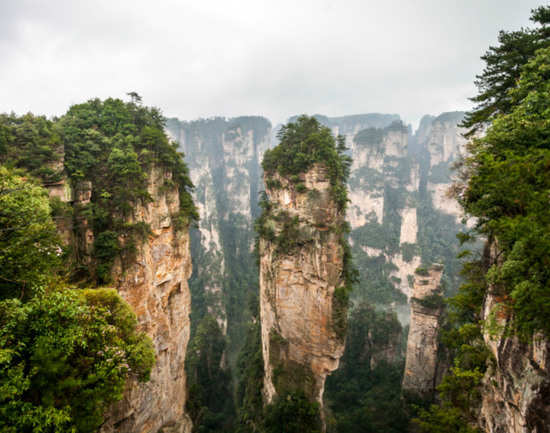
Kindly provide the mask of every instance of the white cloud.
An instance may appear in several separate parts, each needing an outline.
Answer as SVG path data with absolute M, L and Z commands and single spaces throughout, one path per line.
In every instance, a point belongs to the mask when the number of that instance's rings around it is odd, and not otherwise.
M 482 69 L 479 57 L 496 38 L 499 29 L 513 29 L 528 24 L 529 10 L 541 2 L 508 0 L 418 1 L 325 0 L 279 1 L 246 0 L 158 1 L 102 0 L 3 0 L 0 4 L 0 111 L 7 111 L 61 114 L 72 104 L 94 97 L 122 97 L 132 89 L 143 95 L 145 103 L 160 107 L 166 115 L 189 119 L 201 116 L 255 114 L 265 115 L 276 122 L 300 112 L 340 115 L 373 111 L 399 113 L 408 121 L 417 122 L 423 114 L 468 108 L 467 97 L 474 93 L 473 78 Z

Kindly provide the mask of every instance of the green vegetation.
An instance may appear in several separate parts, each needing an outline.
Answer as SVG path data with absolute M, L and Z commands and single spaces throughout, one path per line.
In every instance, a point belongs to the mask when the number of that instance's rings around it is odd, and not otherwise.
M 287 393 L 280 396 L 271 404 L 266 407 L 265 421 L 264 422 L 265 433 L 321 433 L 322 429 L 319 404 L 315 402 L 311 402 L 304 393 L 298 391 L 290 393 Z
M 496 118 L 484 138 L 474 140 L 470 148 L 471 155 L 465 161 L 461 171 L 465 181 L 460 187 L 460 201 L 468 213 L 478 218 L 476 230 L 497 244 L 500 254 L 499 262 L 492 265 L 488 270 L 486 280 L 498 293 L 509 299 L 509 306 L 514 310 L 514 326 L 517 332 L 526 337 L 540 330 L 550 337 L 550 263 L 547 252 L 550 247 L 550 237 L 548 230 L 550 219 L 547 203 L 547 198 L 550 187 L 550 151 L 547 144 L 550 131 L 547 118 L 550 107 L 550 47 L 538 51 L 536 56 L 524 66 L 517 87 L 509 92 L 510 103 L 514 104 L 509 113 Z
M 400 352 L 402 330 L 399 322 L 394 314 L 377 311 L 366 304 L 359 304 L 350 314 L 345 352 L 340 361 L 340 368 L 327 378 L 325 393 L 325 403 L 327 407 L 327 429 L 328 433 L 339 432 L 362 433 L 374 432 L 401 433 L 407 430 L 408 416 L 405 406 L 401 398 L 401 385 L 403 366 L 403 358 Z M 394 353 L 394 359 L 382 358 L 378 361 L 374 362 L 381 352 L 388 349 Z
M 445 301 L 442 295 L 438 293 L 433 293 L 433 294 L 426 296 L 422 298 L 418 298 L 412 297 L 411 300 L 416 302 L 422 306 L 429 309 L 436 309 L 441 308 L 445 305 Z
M 154 353 L 151 341 L 143 334 L 136 333 L 137 320 L 135 316 L 113 289 L 78 290 L 64 289 L 38 294 L 25 303 L 17 299 L 0 300 L 0 431 L 17 433 L 43 431 L 54 432 L 96 432 L 103 420 L 103 414 L 110 404 L 121 399 L 126 379 L 132 376 L 142 381 L 147 380 L 154 361 Z
M 470 129 L 470 136 L 481 130 L 502 114 L 509 114 L 517 104 L 510 91 L 516 87 L 522 73 L 522 67 L 535 57 L 537 50 L 548 46 L 550 39 L 550 8 L 545 5 L 532 10 L 531 21 L 540 27 L 522 29 L 518 31 L 500 31 L 498 38 L 498 45 L 489 48 L 482 58 L 485 62 L 485 67 L 482 73 L 476 77 L 476 84 L 480 93 L 471 99 L 478 106 L 466 115 L 463 126 Z
M 263 399 L 262 394 L 264 370 L 261 341 L 261 327 L 258 315 L 255 316 L 255 321 L 250 323 L 245 343 L 239 356 L 238 365 L 238 380 L 237 399 L 239 419 L 238 425 L 235 431 L 238 433 L 252 433 L 259 432 L 263 422 Z
M 334 138 L 329 128 L 321 125 L 315 118 L 302 115 L 294 123 L 290 122 L 282 127 L 278 134 L 279 143 L 276 147 L 265 152 L 262 166 L 265 173 L 271 177 L 276 173 L 296 184 L 300 182 L 293 181 L 291 176 L 298 176 L 306 172 L 316 163 L 320 163 L 328 170 L 328 174 L 332 188 L 332 196 L 341 211 L 345 210 L 347 203 L 347 192 L 345 186 L 348 177 L 352 159 L 345 154 L 345 143 L 343 137 Z
M 186 366 L 189 394 L 186 408 L 193 422 L 195 433 L 209 432 L 231 431 L 233 425 L 235 409 L 230 388 L 231 382 L 230 373 L 224 368 L 222 361 L 226 346 L 225 338 L 214 317 L 207 315 L 201 321 L 190 343 L 186 360 Z
M 460 236 L 461 242 L 472 242 L 479 234 L 488 240 L 482 257 L 472 259 L 469 250 L 461 255 L 467 258 L 463 268 L 465 280 L 457 295 L 449 300 L 449 320 L 441 341 L 450 351 L 454 359 L 454 365 L 438 387 L 440 403 L 420 412 L 415 422 L 423 433 L 445 432 L 470 433 L 479 431 L 474 428 L 481 399 L 481 381 L 486 371 L 493 363 L 481 333 L 491 331 L 490 319 L 482 324 L 482 305 L 489 286 L 494 296 L 501 298 L 500 307 L 512 311 L 508 334 L 513 333 L 528 341 L 536 331 L 550 336 L 550 301 L 547 251 L 550 246 L 548 231 L 550 214 L 546 205 L 550 182 L 550 152 L 547 144 L 550 133 L 547 120 L 550 107 L 550 51 L 547 24 L 550 20 L 550 7 L 541 7 L 533 11 L 532 20 L 541 24 L 542 28 L 500 33 L 498 47 L 491 47 L 484 57 L 486 68 L 478 78 L 479 95 L 472 99 L 481 104 L 466 117 L 465 126 L 471 127 L 473 132 L 490 122 L 484 138 L 474 138 L 469 146 L 469 154 L 460 165 L 460 180 L 455 186 L 457 195 L 466 212 L 478 219 L 475 229 Z M 490 249 L 498 249 L 498 261 Z
M 25 169 L 32 176 L 38 178 L 45 184 L 52 184 L 58 182 L 62 177 L 63 166 L 60 162 L 63 150 L 59 127 L 55 122 L 47 119 L 43 116 L 36 116 L 29 113 L 23 116 L 0 114 L 0 164 L 8 167 Z
M 51 214 L 47 191 L 32 180 L 21 177 L 20 173 L 0 166 L 0 299 L 8 297 L 28 298 L 38 288 L 52 282 L 61 266 L 63 250 Z
M 69 273 L 85 286 L 80 270 L 85 270 L 91 285 L 109 281 L 112 264 L 117 257 L 128 256 L 150 233 L 150 228 L 143 222 L 130 223 L 135 205 L 151 201 L 146 185 L 154 167 L 164 174 L 163 192 L 179 190 L 180 210 L 173 218 L 177 230 L 188 226 L 197 216 L 189 191 L 192 186 L 182 156 L 164 134 L 164 121 L 158 110 L 142 107 L 137 96 L 130 103 L 109 99 L 105 101 L 95 100 L 72 107 L 62 118 L 51 120 L 30 114 L 24 116 L 0 115 L 0 273 L 0 430 L 8 432 L 96 432 L 103 422 L 103 414 L 111 404 L 121 399 L 128 378 L 147 381 L 155 359 L 152 342 L 145 334 L 137 332 L 137 318 L 113 288 L 74 289 L 64 281 Z M 93 269 L 89 269 L 78 239 L 75 244 L 63 246 L 57 234 L 56 226 L 78 235 L 84 219 L 93 228 L 94 238 L 91 254 Z M 74 208 L 58 198 L 48 198 L 48 192 L 42 186 L 64 188 L 64 182 L 71 186 L 65 188 L 65 200 L 72 200 L 88 187 L 86 181 L 91 181 L 91 202 Z
M 141 223 L 128 224 L 128 220 L 137 204 L 150 202 L 152 198 L 147 190 L 147 181 L 154 166 L 171 174 L 164 183 L 164 189 L 179 189 L 180 211 L 178 215 L 173 215 L 177 227 L 184 227 L 198 218 L 189 190 L 193 187 L 181 154 L 177 150 L 177 146 L 169 141 L 163 129 L 165 120 L 157 109 L 144 107 L 137 101 L 126 103 L 121 100 L 110 98 L 104 101 L 96 99 L 72 107 L 58 122 L 65 150 L 65 169 L 71 182 L 76 189 L 85 181 L 92 181 L 92 191 L 91 202 L 82 210 L 91 224 L 95 235 L 94 253 L 97 269 L 92 278 L 101 283 L 109 283 L 111 266 L 116 256 L 124 258 L 133 253 L 148 229 Z

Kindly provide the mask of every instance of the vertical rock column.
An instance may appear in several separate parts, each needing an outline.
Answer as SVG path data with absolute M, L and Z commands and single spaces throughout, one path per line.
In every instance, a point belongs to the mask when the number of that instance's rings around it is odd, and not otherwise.
M 402 387 L 404 391 L 424 397 L 429 397 L 434 393 L 438 369 L 438 338 L 440 326 L 439 320 L 443 309 L 443 301 L 440 284 L 443 271 L 442 265 L 433 265 L 428 269 L 417 269 L 410 302 L 411 308 L 410 327 L 407 344 L 405 372 Z
M 130 305 L 137 316 L 140 329 L 151 337 L 155 348 L 156 362 L 151 373 L 151 380 L 146 383 L 129 382 L 123 400 L 113 406 L 106 417 L 101 433 L 187 433 L 191 431 L 191 423 L 184 411 L 187 397 L 185 367 L 185 356 L 189 337 L 191 300 L 187 281 L 191 273 L 191 262 L 188 227 L 177 230 L 172 216 L 179 211 L 179 197 L 177 188 L 167 192 L 162 188 L 166 180 L 171 180 L 171 173 L 158 169 L 153 169 L 149 177 L 148 191 L 154 200 L 146 204 L 136 206 L 133 222 L 141 221 L 149 224 L 152 232 L 139 248 L 134 259 L 125 265 L 118 260 L 113 269 L 113 279 L 120 294 Z
M 264 362 L 264 396 L 267 403 L 271 402 L 275 396 L 295 391 L 302 391 L 312 400 L 321 403 L 326 376 L 337 368 L 344 349 L 346 307 L 334 293 L 345 284 L 341 274 L 344 268 L 343 249 L 339 230 L 344 222 L 344 213 L 340 212 L 331 196 L 331 186 L 326 168 L 320 164 L 314 164 L 307 172 L 300 175 L 298 184 L 274 174 L 265 178 L 270 206 L 264 217 L 263 226 L 272 234 L 271 239 L 261 236 L 259 245 L 260 263 L 260 291 L 262 346 Z

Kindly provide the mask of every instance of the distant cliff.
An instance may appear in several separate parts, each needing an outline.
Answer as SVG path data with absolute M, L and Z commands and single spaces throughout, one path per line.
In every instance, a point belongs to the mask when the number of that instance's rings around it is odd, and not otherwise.
M 422 263 L 442 262 L 445 266 L 444 278 L 450 292 L 457 289 L 460 264 L 456 258 L 458 243 L 454 235 L 464 227 L 461 223 L 462 214 L 456 201 L 446 196 L 452 182 L 452 166 L 463 153 L 466 141 L 461 135 L 463 131 L 457 126 L 465 114 L 461 112 L 450 112 L 436 116 L 425 116 L 415 134 L 394 115 L 347 116 L 340 118 L 317 117 L 321 122 L 331 128 L 333 132 L 343 134 L 353 160 L 352 171 L 348 182 L 351 202 L 346 215 L 352 229 L 350 236 L 354 260 L 361 274 L 361 280 L 369 283 L 360 285 L 353 295 L 355 299 L 365 299 L 373 303 L 384 305 L 405 303 L 411 293 L 414 270 Z M 398 309 L 405 315 L 405 309 Z
M 228 329 L 236 345 L 243 335 L 243 324 L 248 316 L 243 309 L 249 295 L 257 286 L 257 276 L 253 264 L 252 250 L 254 241 L 253 222 L 259 212 L 258 203 L 259 191 L 263 189 L 260 164 L 264 153 L 270 146 L 271 134 L 271 124 L 267 119 L 255 116 L 231 118 L 214 118 L 187 122 L 169 119 L 166 128 L 169 134 L 178 141 L 190 171 L 191 178 L 195 186 L 193 197 L 200 214 L 199 230 L 192 230 L 191 252 L 194 264 L 194 271 L 190 283 L 196 305 L 193 316 L 198 319 L 206 313 L 214 314 L 224 334 Z

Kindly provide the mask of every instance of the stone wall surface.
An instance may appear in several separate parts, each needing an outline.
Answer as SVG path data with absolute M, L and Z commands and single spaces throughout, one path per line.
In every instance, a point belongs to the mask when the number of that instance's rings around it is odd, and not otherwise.
M 264 394 L 266 402 L 271 402 L 283 386 L 281 380 L 293 381 L 311 398 L 322 404 L 322 398 L 326 376 L 337 368 L 344 349 L 344 341 L 336 332 L 333 321 L 335 288 L 342 286 L 343 250 L 337 233 L 330 228 L 343 222 L 343 218 L 331 196 L 328 175 L 322 165 L 314 165 L 301 179 L 310 192 L 299 193 L 285 178 L 276 178 L 281 182 L 282 188 L 266 190 L 273 207 L 273 215 L 281 211 L 299 219 L 299 230 L 308 240 L 290 252 L 280 253 L 275 244 L 264 239 L 260 240 L 260 297 L 262 346 L 265 370 L 264 383 Z M 274 218 L 272 222 L 277 234 L 283 228 Z
M 148 191 L 153 198 L 152 202 L 136 206 L 133 222 L 142 221 L 149 224 L 152 232 L 139 248 L 134 258 L 124 264 L 118 259 L 113 269 L 113 278 L 116 288 L 137 315 L 140 330 L 145 332 L 152 338 L 156 355 L 156 362 L 151 373 L 151 380 L 146 383 L 128 382 L 123 400 L 115 404 L 107 415 L 101 433 L 134 433 L 190 433 L 191 423 L 184 410 L 187 396 L 185 366 L 185 357 L 190 331 L 189 317 L 191 305 L 190 294 L 187 281 L 191 273 L 191 261 L 188 229 L 176 230 L 172 216 L 179 210 L 179 198 L 177 189 L 165 193 L 161 187 L 171 174 L 159 169 L 153 169 L 149 177 Z

